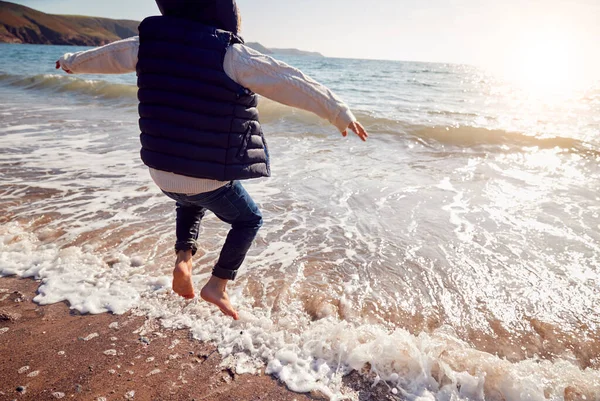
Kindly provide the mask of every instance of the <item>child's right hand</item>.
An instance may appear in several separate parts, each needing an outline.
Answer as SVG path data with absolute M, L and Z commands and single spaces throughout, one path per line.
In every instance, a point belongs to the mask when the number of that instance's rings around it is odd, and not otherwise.
M 72 71 L 69 70 L 63 66 L 61 64 L 60 60 L 57 60 L 56 63 L 56 69 L 58 69 L 62 68 L 65 72 L 69 74 L 73 74 Z
M 366 141 L 368 137 L 368 134 L 362 125 L 357 121 L 351 123 L 349 123 L 351 124 L 347 127 L 359 136 L 361 140 Z M 346 137 L 348 133 L 348 129 L 347 129 L 341 134 L 345 137 Z

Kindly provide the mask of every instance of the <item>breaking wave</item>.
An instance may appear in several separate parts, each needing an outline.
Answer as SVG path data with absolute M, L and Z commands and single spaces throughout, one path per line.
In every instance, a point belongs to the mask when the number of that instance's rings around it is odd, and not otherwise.
M 469 126 L 431 126 L 407 123 L 358 110 L 355 115 L 369 130 L 378 134 L 400 135 L 410 140 L 416 140 L 421 143 L 433 147 L 441 145 L 473 148 L 478 147 L 506 147 L 511 150 L 529 147 L 544 149 L 559 148 L 566 151 L 600 157 L 600 152 L 593 145 L 571 137 L 552 137 L 529 135 L 523 133 Z M 79 78 L 49 74 L 41 74 L 33 76 L 23 76 L 7 74 L 0 74 L 0 85 L 7 85 L 28 90 L 46 90 L 58 92 L 69 92 L 102 100 L 119 101 L 132 106 L 137 103 L 137 86 L 130 84 L 112 83 L 100 80 L 84 80 Z M 299 127 L 314 126 L 325 126 L 329 124 L 313 114 L 286 106 L 267 99 L 262 99 L 260 107 L 261 119 L 266 123 L 282 122 L 295 124 Z
M 0 84 L 31 90 L 48 90 L 58 92 L 70 92 L 105 99 L 130 101 L 137 102 L 137 87 L 133 85 L 112 83 L 99 80 L 84 80 L 79 78 L 49 74 L 42 74 L 31 76 L 22 76 L 7 74 L 0 74 Z

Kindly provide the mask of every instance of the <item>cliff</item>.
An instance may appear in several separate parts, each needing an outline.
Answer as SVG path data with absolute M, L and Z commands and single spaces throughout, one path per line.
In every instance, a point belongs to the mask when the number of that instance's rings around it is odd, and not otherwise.
M 257 42 L 246 42 L 245 45 L 264 54 L 270 54 L 274 53 L 272 51 L 261 44 Z
M 67 16 L 46 14 L 24 6 L 8 2 L 0 1 L 0 42 L 13 43 L 47 44 L 93 46 L 103 45 L 117 40 L 137 35 L 139 22 L 127 20 L 115 20 L 104 18 L 77 16 Z
M 306 51 L 292 48 L 270 48 L 270 51 L 275 54 L 282 54 L 296 56 L 301 56 L 320 57 L 324 57 L 321 53 L 315 52 Z
M 268 48 L 257 42 L 249 42 L 245 45 L 256 50 L 264 54 L 279 54 L 295 56 L 303 56 L 320 57 L 324 57 L 323 55 L 317 52 L 313 52 L 301 50 L 293 48 Z
M 0 0 L 0 43 L 16 43 L 39 44 L 93 46 L 103 45 L 114 41 L 137 35 L 139 22 L 128 20 L 116 20 L 105 18 L 48 14 L 20 5 Z M 298 56 L 314 56 L 323 57 L 320 53 L 308 52 L 296 49 L 269 49 L 256 42 L 250 42 L 246 45 L 264 54 L 282 54 Z

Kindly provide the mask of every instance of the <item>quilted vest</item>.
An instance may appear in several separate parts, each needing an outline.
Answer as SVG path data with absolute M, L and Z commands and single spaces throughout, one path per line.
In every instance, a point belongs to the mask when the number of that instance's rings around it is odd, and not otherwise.
M 164 16 L 146 18 L 139 27 L 140 42 L 137 65 L 139 109 L 142 151 L 141 158 L 147 166 L 159 170 L 192 177 L 226 181 L 266 177 L 270 176 L 269 154 L 260 124 L 257 107 L 258 96 L 229 78 L 224 71 L 223 63 L 227 48 L 234 43 L 244 42 L 232 33 L 207 26 L 195 21 Z

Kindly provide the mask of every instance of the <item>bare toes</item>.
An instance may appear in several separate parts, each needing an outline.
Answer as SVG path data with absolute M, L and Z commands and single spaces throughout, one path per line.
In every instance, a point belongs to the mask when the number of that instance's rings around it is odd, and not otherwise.
M 235 310 L 231 309 L 228 310 L 228 309 L 219 308 L 223 314 L 224 314 L 231 317 L 235 320 L 239 320 L 239 318 L 238 314 Z
M 218 291 L 216 291 L 212 288 L 204 287 L 201 292 L 200 295 L 204 300 L 215 305 L 220 309 L 222 313 L 233 318 L 235 320 L 239 319 L 237 312 L 233 309 L 226 293 Z

